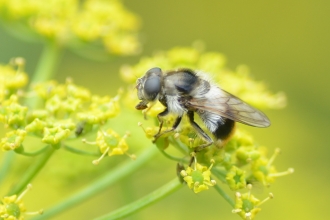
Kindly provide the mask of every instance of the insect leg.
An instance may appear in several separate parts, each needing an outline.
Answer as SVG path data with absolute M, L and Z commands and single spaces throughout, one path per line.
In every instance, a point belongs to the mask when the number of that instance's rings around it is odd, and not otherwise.
M 202 136 L 203 139 L 207 141 L 207 143 L 201 145 L 195 148 L 194 152 L 198 152 L 209 146 L 213 143 L 213 141 L 200 127 L 194 120 L 194 112 L 192 111 L 188 111 L 187 113 L 190 123 L 192 126 L 200 136 Z
M 166 133 L 172 132 L 173 131 L 177 128 L 181 121 L 182 117 L 180 116 L 177 117 L 171 129 L 165 131 L 161 133 L 161 131 L 163 124 L 163 120 L 164 119 L 160 118 L 168 114 L 168 110 L 166 108 L 163 112 L 159 113 L 157 117 L 160 122 L 159 128 L 160 126 L 158 133 L 153 137 L 155 138 L 153 142 L 154 142 L 162 135 Z
M 161 131 L 163 125 L 163 121 L 162 117 L 166 116 L 169 112 L 167 107 L 163 112 L 159 113 L 157 116 L 159 123 L 159 130 L 158 132 L 155 136 L 159 135 Z

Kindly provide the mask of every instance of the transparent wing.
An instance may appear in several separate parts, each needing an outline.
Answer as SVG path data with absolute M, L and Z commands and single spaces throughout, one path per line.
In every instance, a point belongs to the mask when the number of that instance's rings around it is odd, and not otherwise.
M 253 107 L 249 105 L 237 97 L 223 90 L 219 90 L 222 91 L 217 93 L 209 97 L 192 98 L 187 101 L 186 102 L 187 107 L 191 109 L 210 112 L 238 122 L 257 127 L 267 127 L 270 125 L 270 121 L 266 115 L 260 111 Z

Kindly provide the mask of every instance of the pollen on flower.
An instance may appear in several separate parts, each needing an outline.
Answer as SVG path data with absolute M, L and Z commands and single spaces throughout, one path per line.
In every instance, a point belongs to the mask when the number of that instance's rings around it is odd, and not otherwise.
M 19 195 L 5 196 L 7 197 L 2 198 L 2 203 L 0 203 L 0 219 L 9 220 L 14 220 L 18 219 L 20 220 L 24 219 L 24 215 L 33 215 L 42 214 L 44 210 L 40 210 L 36 212 L 27 212 L 24 204 L 22 200 L 25 194 L 32 189 L 32 185 L 28 184 L 27 188 Z

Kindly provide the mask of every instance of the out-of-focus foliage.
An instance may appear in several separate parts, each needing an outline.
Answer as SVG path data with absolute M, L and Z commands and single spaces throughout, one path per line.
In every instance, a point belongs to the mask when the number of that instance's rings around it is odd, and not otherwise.
M 102 46 L 110 53 L 122 55 L 137 54 L 140 50 L 140 46 L 137 39 L 137 31 L 139 27 L 139 20 L 136 15 L 131 12 L 124 7 L 120 0 L 88 0 L 84 1 L 74 0 L 52 0 L 48 1 L 32 0 L 0 0 L 0 17 L 7 28 L 18 37 L 25 39 L 37 40 L 41 38 L 54 41 L 59 45 L 77 49 L 83 46 L 91 48 Z

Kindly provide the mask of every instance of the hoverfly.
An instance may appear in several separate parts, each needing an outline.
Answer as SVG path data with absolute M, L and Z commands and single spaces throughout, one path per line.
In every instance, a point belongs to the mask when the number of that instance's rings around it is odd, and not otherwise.
M 249 105 L 237 97 L 225 91 L 218 86 L 206 79 L 205 75 L 189 69 L 181 69 L 170 71 L 164 73 L 160 68 L 156 67 L 147 71 L 144 76 L 138 79 L 136 85 L 138 97 L 141 101 L 136 105 L 136 109 L 141 110 L 148 108 L 148 104 L 158 100 L 165 106 L 165 110 L 157 115 L 160 124 L 158 133 L 154 137 L 154 141 L 164 134 L 175 130 L 179 125 L 184 115 L 187 115 L 191 126 L 196 130 L 197 134 L 207 142 L 197 147 L 195 151 L 201 150 L 209 146 L 214 143 L 216 146 L 221 147 L 228 141 L 234 130 L 236 121 L 248 125 L 258 127 L 266 127 L 270 126 L 270 121 L 264 113 Z M 161 132 L 163 124 L 163 118 L 170 113 L 176 115 L 175 121 L 171 129 Z M 207 128 L 214 135 L 214 140 L 196 123 L 194 117 L 196 113 L 199 116 Z

